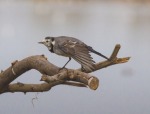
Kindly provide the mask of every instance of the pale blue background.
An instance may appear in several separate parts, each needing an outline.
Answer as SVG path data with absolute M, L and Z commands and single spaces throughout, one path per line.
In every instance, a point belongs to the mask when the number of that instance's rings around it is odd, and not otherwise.
M 61 67 L 69 59 L 62 57 L 50 53 L 44 46 L 38 44 L 37 42 L 42 40 L 46 36 L 55 36 L 64 35 L 76 37 L 91 46 L 96 50 L 107 56 L 110 56 L 115 45 L 118 43 L 122 46 L 118 55 L 118 57 L 132 56 L 131 60 L 127 63 L 113 66 L 91 73 L 100 79 L 100 86 L 95 92 L 89 89 L 73 87 L 61 85 L 54 87 L 50 91 L 42 93 L 38 93 L 38 100 L 34 100 L 34 109 L 30 100 L 36 96 L 36 93 L 28 93 L 25 95 L 22 93 L 8 93 L 0 95 L 0 114 L 78 114 L 149 114 L 150 112 L 150 57 L 150 4 L 143 4 L 108 2 L 82 2 L 78 1 L 74 2 L 43 1 L 33 1 L 1 0 L 0 3 L 0 69 L 4 70 L 10 66 L 12 61 L 17 59 L 20 60 L 29 56 L 34 55 L 45 54 L 51 62 Z M 24 74 L 13 82 L 34 83 L 40 83 L 40 78 L 41 74 L 37 71 L 32 70 Z M 69 68 L 80 68 L 79 64 L 72 60 L 67 66 Z M 98 62 L 104 60 L 104 59 L 96 55 L 92 55 L 94 60 Z

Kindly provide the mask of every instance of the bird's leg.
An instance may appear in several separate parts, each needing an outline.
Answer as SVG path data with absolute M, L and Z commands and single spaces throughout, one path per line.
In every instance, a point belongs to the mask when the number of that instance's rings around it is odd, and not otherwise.
M 69 57 L 69 59 L 65 65 L 61 68 L 60 67 L 59 71 L 65 68 L 66 64 L 67 65 L 71 59 L 71 57 Z
M 69 57 L 69 60 L 67 62 L 61 69 L 65 68 L 65 67 L 69 62 L 71 59 L 71 57 Z

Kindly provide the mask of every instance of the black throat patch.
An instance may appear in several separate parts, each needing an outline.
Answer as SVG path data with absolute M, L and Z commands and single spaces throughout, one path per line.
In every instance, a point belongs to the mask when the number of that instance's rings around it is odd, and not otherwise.
M 54 53 L 53 46 L 54 45 L 51 45 L 51 49 L 49 51 L 52 53 Z

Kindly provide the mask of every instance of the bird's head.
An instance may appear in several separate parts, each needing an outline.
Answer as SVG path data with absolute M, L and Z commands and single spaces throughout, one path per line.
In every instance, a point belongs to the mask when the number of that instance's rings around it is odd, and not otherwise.
M 49 50 L 53 50 L 52 49 L 55 44 L 54 37 L 45 37 L 45 39 L 40 42 L 37 43 L 44 44 Z

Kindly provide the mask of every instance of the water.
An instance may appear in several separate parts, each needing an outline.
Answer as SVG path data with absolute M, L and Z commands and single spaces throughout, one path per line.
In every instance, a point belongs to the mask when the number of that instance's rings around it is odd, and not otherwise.
M 1 51 L 0 60 L 1 65 L 0 69 L 5 69 L 9 67 L 11 62 L 17 59 L 20 60 L 31 55 L 44 54 L 48 57 L 49 61 L 59 66 L 63 66 L 68 59 L 49 53 L 47 49 L 43 46 L 38 44 L 37 42 L 42 40 L 46 36 L 56 36 L 63 35 L 72 36 L 78 38 L 102 53 L 107 56 L 110 56 L 115 45 L 119 43 L 122 46 L 117 57 L 121 57 L 132 56 L 129 62 L 124 64 L 111 66 L 93 73 L 92 74 L 98 77 L 100 81 L 100 86 L 95 92 L 88 89 L 65 86 L 57 86 L 53 88 L 48 92 L 38 94 L 38 100 L 33 101 L 35 106 L 33 109 L 31 101 L 36 95 L 36 93 L 28 93 L 25 95 L 21 93 L 8 93 L 0 95 L 0 113 L 6 114 L 11 113 L 16 113 L 27 114 L 25 113 L 39 114 L 43 113 L 64 114 L 68 113 L 75 114 L 100 114 L 98 113 L 107 114 L 149 114 L 150 110 L 149 108 L 150 104 L 149 100 L 150 92 L 149 88 L 150 86 L 150 73 L 149 68 L 150 52 L 148 51 L 150 47 L 150 8 L 148 4 L 130 4 L 116 3 L 94 2 L 46 2 L 20 1 L 16 2 L 4 1 L 0 1 L 0 47 Z M 39 83 L 41 74 L 39 72 L 31 70 L 33 71 L 27 72 L 13 82 L 34 83 Z M 66 66 L 69 68 L 77 68 L 81 66 L 73 60 Z M 93 54 L 93 58 L 98 62 L 104 59 Z

